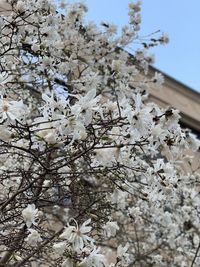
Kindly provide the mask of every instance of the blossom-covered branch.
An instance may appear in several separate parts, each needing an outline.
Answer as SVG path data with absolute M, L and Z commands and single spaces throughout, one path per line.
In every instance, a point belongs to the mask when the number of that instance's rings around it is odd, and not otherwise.
M 163 80 L 162 74 L 156 73 L 154 77 L 148 76 L 148 67 L 153 58 L 147 51 L 151 47 L 169 42 L 167 35 L 141 37 L 139 33 L 141 19 L 140 15 L 141 1 L 129 5 L 129 24 L 124 26 L 119 33 L 113 24 L 103 23 L 99 28 L 92 22 L 86 23 L 83 17 L 88 8 L 82 3 L 69 4 L 61 0 L 57 6 L 49 0 L 6 0 L 10 8 L 8 13 L 0 18 L 0 160 L 0 208 L 1 212 L 0 223 L 0 266 L 46 266 L 79 267 L 178 266 L 198 266 L 200 262 L 198 255 L 199 249 L 199 175 L 195 172 L 184 172 L 181 164 L 192 159 L 187 154 L 188 149 L 198 151 L 199 143 L 187 130 L 181 130 L 178 111 L 171 108 L 164 110 L 148 100 L 148 86 L 161 86 Z M 131 43 L 135 51 L 131 55 L 125 50 Z

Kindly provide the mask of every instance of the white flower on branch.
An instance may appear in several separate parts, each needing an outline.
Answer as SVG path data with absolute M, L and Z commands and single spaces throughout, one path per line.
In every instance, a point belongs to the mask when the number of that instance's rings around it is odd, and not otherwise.
M 99 253 L 100 249 L 95 247 L 94 247 L 93 251 L 89 254 L 89 256 L 84 259 L 83 260 L 79 265 L 81 267 L 107 267 L 109 266 L 107 261 L 104 255 Z
M 113 237 L 114 237 L 119 229 L 119 227 L 117 223 L 118 222 L 112 221 L 110 221 L 106 223 L 104 227 L 105 233 L 108 238 Z
M 22 211 L 22 215 L 25 222 L 28 228 L 30 228 L 32 224 L 35 225 L 37 224 L 35 220 L 37 219 L 38 213 L 38 209 L 36 209 L 35 204 L 28 204 L 28 206 Z
M 25 105 L 23 104 L 22 100 L 18 101 L 11 100 L 7 100 L 4 96 L 0 96 L 0 122 L 2 122 L 8 119 L 9 120 L 13 121 L 17 120 L 19 121 L 23 118 L 26 113 Z
M 42 241 L 42 239 L 40 235 L 37 230 L 31 229 L 29 229 L 30 234 L 29 234 L 25 240 L 28 244 L 32 246 L 36 246 L 37 244 L 38 243 Z
M 63 242 L 59 242 L 54 244 L 53 247 L 53 248 L 57 254 L 58 253 L 60 255 L 62 255 L 66 248 L 66 243 L 64 240 Z
M 71 112 L 77 117 L 79 117 L 83 118 L 84 123 L 87 125 L 92 122 L 92 116 L 95 111 L 99 111 L 97 107 L 97 104 L 99 100 L 99 98 L 100 97 L 96 96 L 96 89 L 91 89 L 93 90 L 88 91 L 86 95 L 84 97 L 80 96 L 75 96 L 79 99 L 78 100 L 71 108 Z
M 87 235 L 92 229 L 91 225 L 90 227 L 89 225 L 91 221 L 91 219 L 89 219 L 86 221 L 79 227 L 75 219 L 72 220 L 75 222 L 76 226 L 69 225 L 59 237 L 66 240 L 71 244 L 73 249 L 79 253 L 88 242 L 93 243 L 94 241 L 92 238 Z
M 160 86 L 164 83 L 164 78 L 162 74 L 157 72 L 155 72 L 155 74 L 153 78 L 152 77 L 152 82 L 157 86 L 159 87 Z
M 0 0 L 0 4 L 10 3 L 11 12 L 4 12 L 0 20 L 0 41 L 1 64 L 0 85 L 1 89 L 0 104 L 0 198 L 1 207 L 0 230 L 2 239 L 1 250 L 5 252 L 0 260 L 1 267 L 15 265 L 15 260 L 19 266 L 41 265 L 69 267 L 121 267 L 146 265 L 183 266 L 200 265 L 198 237 L 200 225 L 199 211 L 199 184 L 198 165 L 193 170 L 192 157 L 188 157 L 188 150 L 198 151 L 199 143 L 187 130 L 182 130 L 179 124 L 180 115 L 177 110 L 160 108 L 147 100 L 149 87 L 159 86 L 164 82 L 162 74 L 156 73 L 154 77 L 146 76 L 153 57 L 149 56 L 148 49 L 158 44 L 168 42 L 167 35 L 155 38 L 151 35 L 139 36 L 141 1 L 129 4 L 129 24 L 123 27 L 121 35 L 115 34 L 116 26 L 103 22 L 103 31 L 94 24 L 85 22 L 84 15 L 87 9 L 83 3 L 68 4 L 61 0 L 62 14 L 59 8 L 59 1 L 43 0 Z M 116 254 L 109 266 L 107 260 L 115 247 Z M 126 52 L 133 43 L 132 55 Z M 186 172 L 182 169 L 182 165 L 188 167 Z
M 117 258 L 122 264 L 122 266 L 128 266 L 130 263 L 130 256 L 128 252 L 127 252 L 129 248 L 129 244 L 128 243 L 124 246 L 123 246 L 120 244 L 117 249 Z

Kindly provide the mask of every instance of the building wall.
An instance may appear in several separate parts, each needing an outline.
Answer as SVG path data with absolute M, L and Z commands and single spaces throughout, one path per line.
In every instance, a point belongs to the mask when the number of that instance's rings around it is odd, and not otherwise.
M 181 115 L 181 123 L 191 129 L 200 134 L 200 94 L 192 89 L 171 77 L 166 74 L 161 72 L 163 74 L 165 79 L 162 89 L 156 89 L 152 86 L 150 89 L 150 99 L 154 102 L 156 102 L 159 106 L 163 107 L 167 107 L 169 106 L 175 108 L 179 110 Z M 160 71 L 151 66 L 150 71 L 150 75 L 154 76 L 153 75 L 156 71 L 160 72 Z

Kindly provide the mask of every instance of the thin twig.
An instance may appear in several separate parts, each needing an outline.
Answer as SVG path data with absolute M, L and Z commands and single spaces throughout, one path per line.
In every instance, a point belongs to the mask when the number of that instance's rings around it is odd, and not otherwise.
M 198 253 L 200 249 L 200 242 L 199 240 L 199 244 L 196 250 L 195 255 L 192 261 L 191 266 L 192 267 L 193 267 L 196 259 L 198 255 Z

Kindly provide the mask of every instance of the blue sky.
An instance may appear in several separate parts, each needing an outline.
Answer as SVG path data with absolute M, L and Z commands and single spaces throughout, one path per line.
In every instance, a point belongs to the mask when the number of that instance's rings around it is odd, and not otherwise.
M 199 29 L 200 21 L 200 0 L 143 0 L 142 3 L 142 34 L 147 34 L 155 32 L 157 30 L 168 34 L 170 38 L 170 44 L 152 49 L 151 52 L 155 54 L 156 58 L 155 67 L 184 83 L 195 90 L 200 91 L 200 33 Z M 89 8 L 87 19 L 94 20 L 98 23 L 105 21 L 113 23 L 119 26 L 119 27 L 127 23 L 128 19 L 127 13 L 129 0 L 85 0 Z

